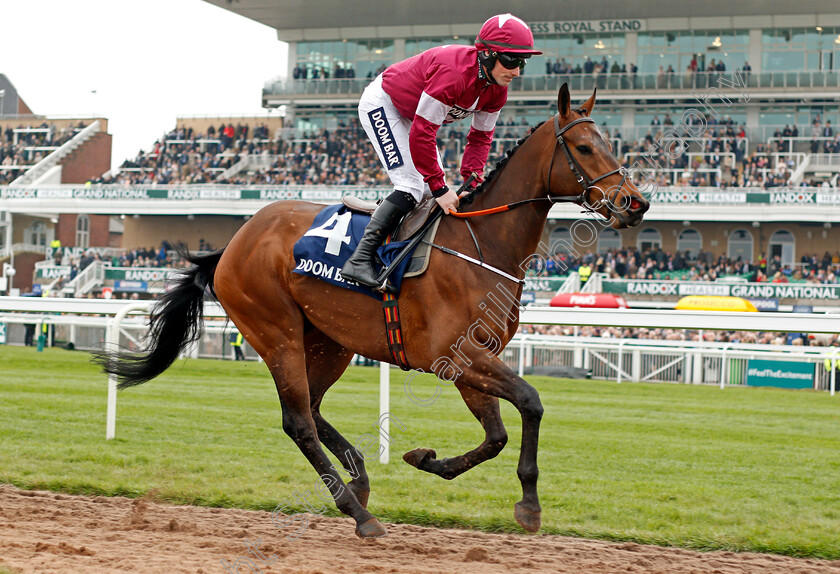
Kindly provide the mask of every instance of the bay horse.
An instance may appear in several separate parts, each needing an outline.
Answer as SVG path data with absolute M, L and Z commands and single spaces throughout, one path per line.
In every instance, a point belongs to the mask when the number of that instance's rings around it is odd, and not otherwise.
M 301 201 L 279 201 L 260 210 L 238 231 L 224 250 L 188 258 L 192 265 L 154 307 L 146 349 L 138 354 L 102 353 L 98 358 L 105 371 L 118 376 L 120 389 L 145 382 L 162 373 L 201 332 L 204 291 L 213 293 L 237 328 L 265 362 L 275 382 L 282 409 L 282 427 L 322 478 L 340 511 L 354 518 L 358 537 L 386 536 L 384 526 L 367 510 L 369 483 L 363 456 L 319 413 L 323 395 L 342 375 L 355 353 L 380 361 L 391 362 L 381 304 L 371 297 L 292 272 L 296 266 L 292 246 L 309 228 L 323 206 Z M 456 351 L 462 359 L 453 384 L 486 432 L 483 443 L 465 454 L 438 460 L 433 449 L 415 449 L 403 455 L 406 463 L 449 480 L 500 453 L 508 439 L 500 414 L 499 398 L 512 402 L 522 417 L 522 440 L 517 472 L 524 496 L 514 506 L 514 518 L 529 533 L 540 529 L 541 509 L 537 493 L 537 456 L 539 428 L 543 410 L 537 390 L 507 367 L 497 355 L 517 331 L 522 283 L 501 279 L 497 273 L 433 249 L 426 274 L 403 281 L 400 303 L 404 350 L 412 368 L 435 373 L 435 361 Z M 525 273 L 523 264 L 537 249 L 551 205 L 558 201 L 571 201 L 603 216 L 615 230 L 637 225 L 650 205 L 617 162 L 591 117 L 596 92 L 578 109 L 572 109 L 566 83 L 558 93 L 558 113 L 520 141 L 480 187 L 465 212 L 488 209 L 503 204 L 518 206 L 506 212 L 473 218 L 472 229 L 452 216 L 442 218 L 435 242 L 479 258 L 478 246 L 486 263 L 521 280 Z M 482 299 L 501 282 L 507 281 L 510 293 L 507 316 L 472 333 L 479 346 L 464 344 L 463 337 L 481 315 Z M 345 484 L 323 449 L 325 445 L 355 477 Z

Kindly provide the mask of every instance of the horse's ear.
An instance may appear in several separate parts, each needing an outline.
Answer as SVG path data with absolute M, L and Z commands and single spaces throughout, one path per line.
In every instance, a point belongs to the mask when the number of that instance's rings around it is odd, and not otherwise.
M 584 112 L 585 116 L 589 117 L 594 107 L 596 99 L 596 94 L 597 88 L 594 88 L 592 96 L 580 107 Z
M 561 87 L 559 91 L 558 98 L 558 110 L 561 116 L 567 116 L 570 112 L 570 95 L 567 83 L 564 82 Z

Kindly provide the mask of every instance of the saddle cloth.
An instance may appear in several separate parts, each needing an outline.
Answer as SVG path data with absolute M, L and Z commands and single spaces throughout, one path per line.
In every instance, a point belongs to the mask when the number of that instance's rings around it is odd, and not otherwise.
M 327 207 L 316 216 L 311 227 L 295 244 L 293 250 L 296 265 L 294 272 L 303 275 L 315 277 L 334 285 L 360 292 L 381 301 L 382 295 L 378 291 L 343 278 L 340 272 L 343 265 L 353 252 L 363 236 L 364 229 L 370 220 L 369 215 L 352 211 L 344 205 L 339 204 Z M 411 256 L 405 258 L 389 278 L 391 285 L 399 292 L 403 278 L 421 275 L 428 266 L 429 246 L 437 229 L 436 224 L 427 234 L 425 242 L 421 241 Z M 407 237 L 406 240 L 389 242 L 379 248 L 377 253 L 383 264 L 388 265 L 408 243 Z M 375 264 L 377 270 L 383 269 L 378 260 Z

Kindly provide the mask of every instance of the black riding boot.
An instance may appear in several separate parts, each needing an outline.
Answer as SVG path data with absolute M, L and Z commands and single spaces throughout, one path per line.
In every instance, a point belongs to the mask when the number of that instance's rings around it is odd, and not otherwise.
M 379 274 L 374 266 L 374 260 L 377 248 L 383 243 L 387 236 L 394 230 L 401 219 L 416 206 L 416 202 L 412 196 L 406 192 L 396 191 L 385 198 L 372 215 L 370 223 L 366 227 L 363 236 L 354 252 L 343 266 L 341 272 L 342 276 L 366 286 L 374 288 L 380 287 L 377 281 Z

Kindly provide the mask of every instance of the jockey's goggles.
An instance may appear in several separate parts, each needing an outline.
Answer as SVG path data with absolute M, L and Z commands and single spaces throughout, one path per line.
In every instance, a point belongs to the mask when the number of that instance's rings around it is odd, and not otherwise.
M 524 70 L 526 63 L 526 57 L 522 57 L 518 55 L 508 54 L 509 53 L 499 52 L 497 56 L 498 61 L 507 69 L 511 69 L 520 68 L 520 70 Z

